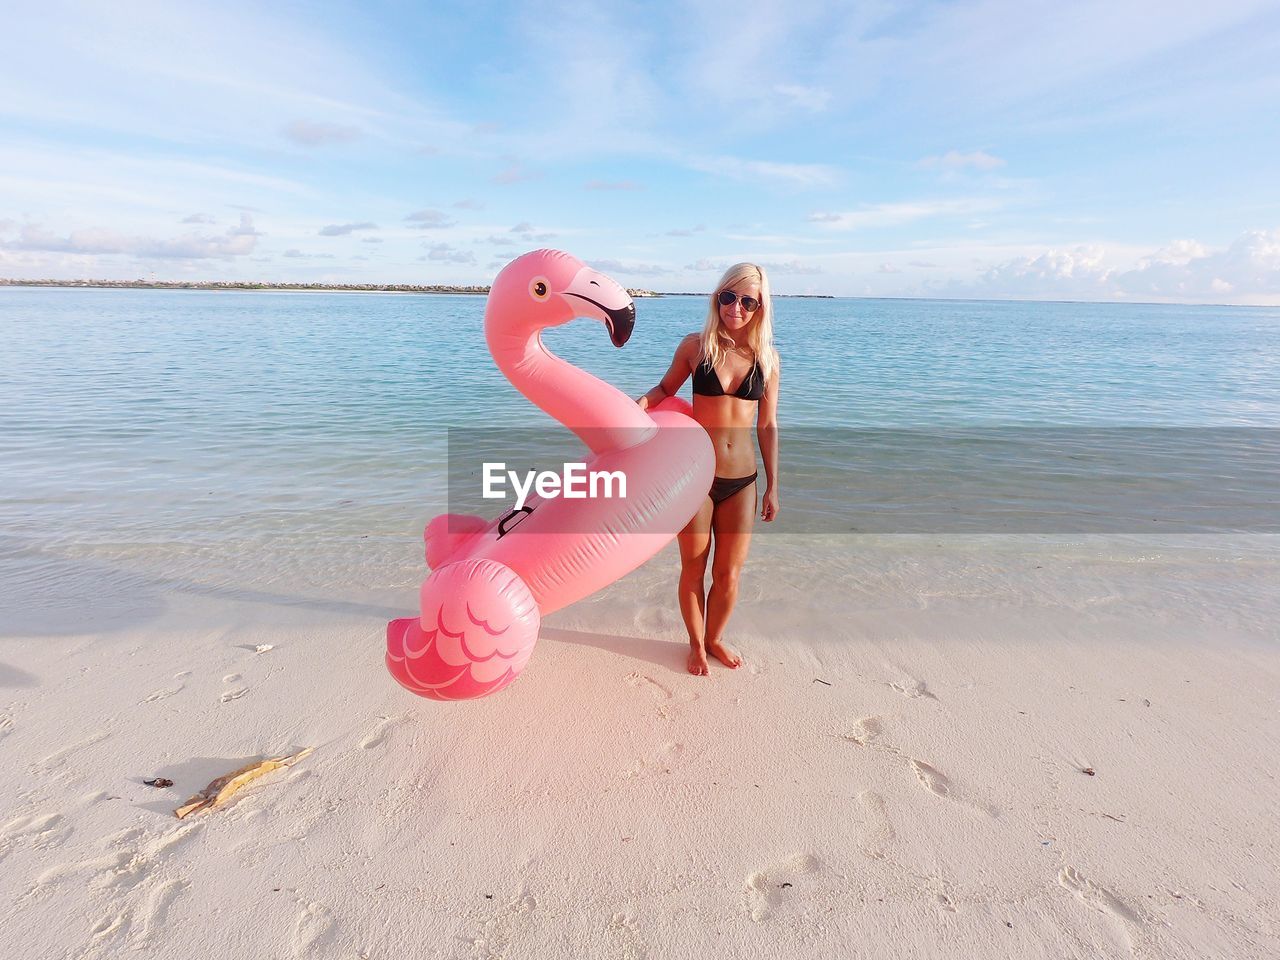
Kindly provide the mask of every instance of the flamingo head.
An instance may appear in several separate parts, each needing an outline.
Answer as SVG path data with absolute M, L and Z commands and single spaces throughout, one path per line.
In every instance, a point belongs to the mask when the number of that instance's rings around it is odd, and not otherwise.
M 616 281 L 589 267 L 571 255 L 560 251 L 541 249 L 522 255 L 502 269 L 492 284 L 486 308 L 486 329 L 504 334 L 531 335 L 542 329 L 561 325 L 577 317 L 595 318 L 605 325 L 615 346 L 622 347 L 631 335 L 636 320 L 633 300 Z

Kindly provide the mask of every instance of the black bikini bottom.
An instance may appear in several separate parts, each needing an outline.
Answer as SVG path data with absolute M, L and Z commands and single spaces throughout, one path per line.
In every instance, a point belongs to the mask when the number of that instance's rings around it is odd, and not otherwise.
M 709 491 L 709 495 L 714 504 L 718 504 L 739 492 L 756 481 L 758 473 L 754 473 L 750 476 L 737 478 L 727 478 L 715 477 Z

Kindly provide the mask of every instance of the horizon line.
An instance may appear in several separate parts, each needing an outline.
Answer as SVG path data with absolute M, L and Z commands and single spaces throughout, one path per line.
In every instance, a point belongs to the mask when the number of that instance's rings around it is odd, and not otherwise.
M 208 280 L 192 281 L 184 280 L 38 279 L 0 278 L 0 287 L 128 289 L 226 290 L 244 292 L 262 291 L 439 294 L 463 296 L 488 296 L 490 284 L 416 284 L 395 282 L 385 283 L 333 283 L 289 281 Z M 919 302 L 1018 303 L 1211 307 L 1257 309 L 1278 309 L 1280 304 L 1200 302 L 1170 300 L 1156 301 L 1116 299 L 1098 300 L 1053 298 L 997 297 L 790 294 L 772 293 L 775 298 L 792 299 L 876 300 Z M 710 296 L 710 292 L 662 291 L 626 287 L 629 296 L 645 298 Z

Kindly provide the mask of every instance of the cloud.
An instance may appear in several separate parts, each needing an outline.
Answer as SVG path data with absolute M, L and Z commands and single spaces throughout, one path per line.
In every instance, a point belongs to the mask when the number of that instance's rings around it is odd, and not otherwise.
M 702 258 L 686 266 L 685 269 L 690 271 L 701 272 L 717 271 L 722 272 L 727 269 L 730 265 L 728 261 L 717 261 L 706 258 Z
M 485 242 L 499 246 L 513 246 L 517 245 L 519 241 L 514 238 L 490 235 Z
M 1193 240 L 1178 240 L 1143 259 L 1143 265 L 1185 265 L 1194 260 L 1205 258 L 1211 255 L 1207 247 Z
M 692 169 L 717 176 L 723 176 L 742 181 L 762 181 L 780 183 L 788 186 L 802 188 L 820 188 L 836 186 L 840 179 L 839 170 L 826 164 L 788 163 L 782 162 L 747 160 L 728 156 L 688 158 L 685 162 Z
M 304 120 L 296 120 L 284 126 L 281 131 L 286 138 L 300 145 L 311 147 L 351 142 L 361 137 L 361 132 L 357 127 Z
M 589 181 L 585 185 L 585 189 L 589 190 L 612 191 L 636 191 L 644 189 L 642 185 L 630 180 L 612 181 L 607 181 L 594 179 Z
M 616 273 L 630 275 L 642 274 L 653 275 L 666 275 L 672 273 L 671 269 L 656 264 L 628 263 L 614 259 L 603 259 L 601 260 L 587 260 L 586 263 L 593 268 L 607 274 Z
M 774 87 L 774 91 L 786 100 L 788 106 L 805 110 L 814 113 L 820 112 L 826 109 L 831 99 L 831 92 L 823 88 L 803 86 L 794 84 L 779 84 Z
M 674 237 L 689 237 L 699 233 L 703 232 L 707 229 L 704 224 L 700 224 L 692 228 L 678 228 L 667 231 L 664 235 Z
M 941 217 L 966 215 L 982 211 L 997 209 L 1001 206 L 1000 201 L 986 198 L 959 198 L 955 199 L 877 204 L 865 206 L 855 211 L 843 212 L 817 212 L 809 215 L 808 221 L 827 225 L 833 229 L 857 229 L 898 226 L 919 220 Z
M 919 166 L 926 168 L 941 168 L 946 170 L 955 171 L 970 167 L 975 169 L 984 171 L 999 168 L 1006 164 L 1005 160 L 981 150 L 964 153 L 952 149 L 940 156 L 932 156 L 926 157 L 919 161 Z
M 990 268 L 982 278 L 989 287 L 1006 289 L 1014 293 L 1030 290 L 1038 290 L 1051 295 L 1069 288 L 1079 293 L 1087 291 L 1097 295 L 1104 294 L 1102 286 L 1112 271 L 1105 265 L 1105 249 L 1097 245 L 1080 245 L 1070 249 L 1049 249 L 1034 257 L 1028 256 L 1016 257 Z
M 35 224 L 24 224 L 16 240 L 0 243 L 0 247 L 11 250 L 110 255 L 128 255 L 144 258 L 183 259 L 228 259 L 246 255 L 252 252 L 261 233 L 255 229 L 250 214 L 242 213 L 238 225 L 217 236 L 190 234 L 173 238 L 156 238 L 122 235 L 103 228 L 90 228 L 73 231 L 63 238 Z
M 527 222 L 522 222 L 511 228 L 510 232 L 519 235 L 521 239 L 527 242 L 544 242 L 555 238 L 557 234 L 549 232 L 537 232 L 534 226 Z
M 1179 241 L 1143 259 L 1135 269 L 1111 277 L 1125 295 L 1135 297 L 1148 296 L 1216 300 L 1226 297 L 1233 299 L 1264 299 L 1280 295 L 1280 229 L 1245 231 L 1225 250 L 1213 251 L 1194 241 Z
M 940 264 L 928 261 L 914 260 L 908 262 L 909 266 L 920 268 L 938 268 Z
M 282 254 L 283 257 L 291 259 L 334 259 L 334 254 L 311 254 L 305 253 L 296 248 L 290 248 Z
M 528 171 L 519 161 L 511 161 L 505 168 L 491 178 L 491 182 L 502 185 L 509 185 L 539 179 L 541 174 Z
M 248 212 L 241 213 L 238 225 L 229 229 L 228 236 L 262 236 L 263 234 L 255 228 L 252 217 Z
M 428 247 L 427 260 L 459 264 L 472 264 L 476 263 L 474 253 L 457 249 L 446 243 L 438 243 Z
M 331 224 L 324 227 L 318 231 L 319 235 L 331 237 L 338 236 L 346 236 L 356 231 L 372 229 L 377 229 L 377 224 L 370 222 L 361 222 L 359 223 Z
M 361 243 L 372 244 L 380 244 L 384 242 L 382 238 L 376 237 L 366 237 L 362 239 Z
M 448 227 L 454 225 L 456 221 L 451 220 L 443 212 L 432 209 L 424 209 L 406 215 L 404 220 L 412 222 L 419 228 L 423 229 Z
M 1013 258 L 989 268 L 974 286 L 978 292 L 1015 297 L 1081 299 L 1115 299 L 1196 302 L 1271 303 L 1280 298 L 1280 229 L 1246 231 L 1224 249 L 1214 250 L 1192 240 L 1180 240 L 1143 257 L 1130 267 L 1116 263 L 1100 245 L 1083 245 L 1068 249 L 1049 249 L 1037 255 Z
M 770 272 L 775 273 L 803 275 L 816 275 L 824 273 L 823 269 L 815 264 L 794 259 L 785 261 L 760 261 L 760 265 Z
M 184 218 L 180 223 L 189 224 L 212 224 L 216 222 L 212 216 L 200 213 L 196 213 Z
M 469 198 L 457 201 L 452 204 L 453 208 L 469 210 L 484 210 L 484 204 L 473 199 Z
M 902 272 L 901 269 L 888 262 L 879 264 L 878 272 L 882 274 L 898 274 Z

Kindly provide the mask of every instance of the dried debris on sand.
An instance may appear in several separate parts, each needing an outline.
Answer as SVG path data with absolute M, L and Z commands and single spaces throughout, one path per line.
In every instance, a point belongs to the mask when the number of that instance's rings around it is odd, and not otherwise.
M 175 814 L 180 820 L 200 810 L 221 808 L 238 791 L 252 781 L 274 770 L 290 766 L 309 755 L 315 748 L 308 747 L 292 755 L 267 759 L 250 764 L 217 778 L 175 810 Z

